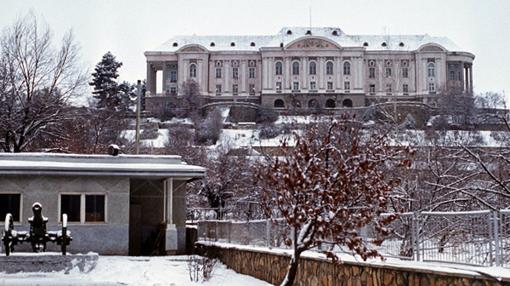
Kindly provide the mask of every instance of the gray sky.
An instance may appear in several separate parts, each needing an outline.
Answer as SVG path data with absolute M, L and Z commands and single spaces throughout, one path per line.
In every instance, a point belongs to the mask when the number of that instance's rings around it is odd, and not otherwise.
M 72 29 L 80 45 L 83 63 L 91 70 L 105 52 L 112 51 L 124 65 L 120 72 L 122 79 L 132 81 L 145 78 L 145 59 L 142 52 L 156 47 L 174 35 L 191 34 L 274 34 L 284 26 L 309 26 L 309 7 L 312 6 L 312 25 L 338 27 L 348 34 L 428 34 L 438 36 L 447 36 L 463 49 L 476 55 L 473 75 L 475 92 L 504 91 L 510 97 L 510 0 L 315 0 L 147 0 L 143 1 L 119 0 L 2 0 L 0 12 L 0 29 L 10 24 L 18 17 L 32 11 L 50 26 L 57 38 L 61 37 L 66 30 Z

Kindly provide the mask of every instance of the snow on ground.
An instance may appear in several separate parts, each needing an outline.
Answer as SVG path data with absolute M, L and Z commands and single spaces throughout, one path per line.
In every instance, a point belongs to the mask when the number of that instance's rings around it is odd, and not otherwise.
M 140 140 L 141 144 L 145 147 L 160 148 L 164 148 L 167 142 L 169 137 L 169 133 L 168 129 L 158 129 L 158 137 L 154 139 L 146 139 Z M 129 141 L 134 142 L 136 134 L 136 130 L 123 130 L 121 134 L 121 138 L 122 137 Z
M 0 273 L 0 285 L 75 285 L 75 281 L 79 281 L 79 285 L 171 285 L 177 286 L 196 285 L 207 285 L 211 286 L 222 285 L 265 286 L 270 284 L 247 275 L 243 275 L 235 272 L 219 262 L 217 262 L 212 273 L 212 277 L 209 281 L 201 282 L 191 282 L 187 262 L 188 256 L 131 257 L 129 256 L 100 256 L 96 266 L 93 270 L 88 273 L 82 273 L 75 269 L 71 270 L 67 275 L 64 271 L 45 273 L 40 272 L 34 273 L 22 273 L 10 274 Z

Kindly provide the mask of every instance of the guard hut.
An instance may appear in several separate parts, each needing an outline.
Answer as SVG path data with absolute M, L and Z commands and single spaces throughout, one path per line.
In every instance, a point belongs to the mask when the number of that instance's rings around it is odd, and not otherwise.
M 58 229 L 62 213 L 68 214 L 68 227 L 72 234 L 73 240 L 69 248 L 70 253 L 85 253 L 92 251 L 102 254 L 123 255 L 179 254 L 184 252 L 186 236 L 185 226 L 186 214 L 185 186 L 187 182 L 204 177 L 205 169 L 198 166 L 188 165 L 178 156 L 140 155 L 91 155 L 28 153 L 0 153 L 0 224 L 3 224 L 6 213 L 13 214 L 16 230 L 28 230 L 29 226 L 27 220 L 32 214 L 31 206 L 35 201 L 43 205 L 43 214 L 49 218 L 48 229 Z M 30 245 L 16 246 L 15 251 L 30 251 Z M 57 247 L 50 244 L 47 251 L 58 251 Z

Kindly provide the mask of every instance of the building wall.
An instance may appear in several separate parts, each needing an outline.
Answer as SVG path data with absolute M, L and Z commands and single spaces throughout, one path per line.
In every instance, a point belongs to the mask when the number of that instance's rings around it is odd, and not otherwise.
M 22 213 L 20 223 L 15 223 L 15 229 L 28 231 L 29 227 L 27 219 L 32 216 L 32 204 L 38 202 L 42 204 L 44 216 L 48 217 L 49 221 L 47 226 L 49 231 L 60 230 L 62 226 L 58 223 L 59 203 L 59 193 L 106 194 L 106 223 L 69 223 L 68 228 L 71 232 L 73 240 L 67 250 L 72 253 L 86 253 L 90 251 L 97 252 L 101 254 L 115 254 L 119 255 L 128 253 L 129 205 L 129 179 L 118 177 L 104 177 L 26 176 L 0 176 L 0 193 L 20 193 L 22 201 Z M 30 245 L 26 243 L 15 247 L 15 251 L 31 251 Z M 56 244 L 47 243 L 48 251 L 61 251 Z M 1 218 L 2 223 L 4 218 Z

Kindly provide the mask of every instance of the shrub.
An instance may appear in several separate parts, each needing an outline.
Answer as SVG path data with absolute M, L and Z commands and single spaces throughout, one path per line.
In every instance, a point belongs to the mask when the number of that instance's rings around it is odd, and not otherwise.
M 259 107 L 257 110 L 256 118 L 256 122 L 259 123 L 271 123 L 275 122 L 278 118 L 278 114 L 273 108 L 267 107 Z

